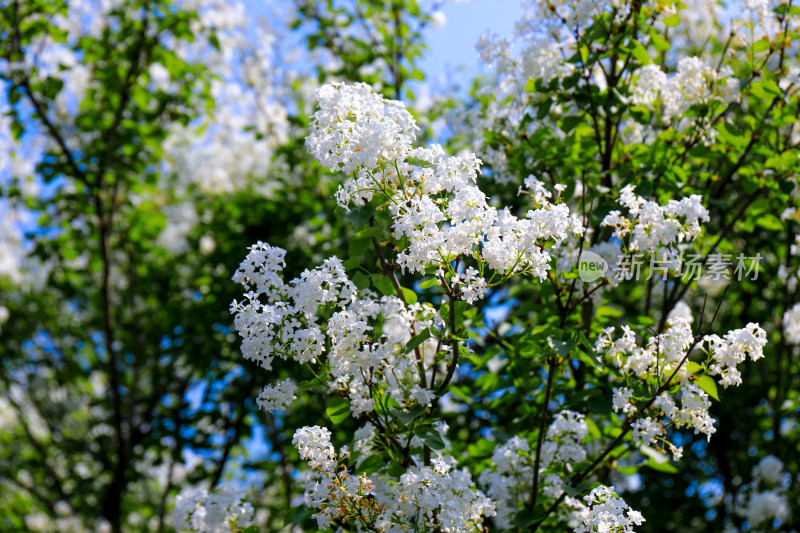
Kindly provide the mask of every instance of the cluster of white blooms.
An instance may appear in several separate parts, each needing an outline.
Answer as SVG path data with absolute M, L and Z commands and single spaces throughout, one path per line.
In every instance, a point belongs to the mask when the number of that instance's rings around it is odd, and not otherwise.
M 696 344 L 690 325 L 691 317 L 675 315 L 667 321 L 666 331 L 649 339 L 646 347 L 640 347 L 637 343 L 635 334 L 629 326 L 623 326 L 623 336 L 612 341 L 613 327 L 604 329 L 596 343 L 595 350 L 599 353 L 605 353 L 624 373 L 634 375 L 640 379 L 662 385 L 672 376 L 671 386 L 679 386 L 681 405 L 679 409 L 668 392 L 663 392 L 653 403 L 654 407 L 675 425 L 693 427 L 696 433 L 703 433 L 709 438 L 716 431 L 713 418 L 709 414 L 710 401 L 707 393 L 691 381 L 693 374 L 686 363 L 687 351 Z M 723 338 L 716 335 L 706 335 L 698 345 L 707 355 L 707 365 L 709 376 L 720 376 L 719 382 L 725 387 L 741 384 L 741 375 L 736 367 L 749 356 L 753 362 L 763 357 L 763 349 L 766 344 L 766 332 L 756 324 L 750 323 L 744 328 L 730 331 Z M 633 421 L 634 438 L 643 444 L 650 444 L 661 433 L 662 424 L 658 419 L 647 417 Z M 633 392 L 626 388 L 619 388 L 614 391 L 613 406 L 616 411 L 621 410 L 628 415 L 636 412 L 636 407 L 629 403 Z
M 502 38 L 491 32 L 484 32 L 476 46 L 480 60 L 494 71 L 495 78 L 480 88 L 489 101 L 477 112 L 460 112 L 449 119 L 450 126 L 471 139 L 471 144 L 481 157 L 492 169 L 491 178 L 501 184 L 508 183 L 517 179 L 508 169 L 508 159 L 504 147 L 497 148 L 485 142 L 483 131 L 493 131 L 505 139 L 516 131 L 531 136 L 539 129 L 545 129 L 562 138 L 567 134 L 560 128 L 560 118 L 570 115 L 576 108 L 564 104 L 547 91 L 531 91 L 529 83 L 538 79 L 545 85 L 559 82 L 558 93 L 562 94 L 573 90 L 573 86 L 592 85 L 602 92 L 608 89 L 607 73 L 598 61 L 574 62 L 578 43 L 586 31 L 599 16 L 613 15 L 612 24 L 630 24 L 631 3 L 623 0 L 528 0 L 523 2 L 523 15 L 517 21 L 513 35 L 508 38 Z M 623 120 L 621 131 L 629 142 L 639 142 L 648 137 L 649 127 L 632 120 Z M 669 16 L 675 12 L 673 2 L 648 2 L 643 2 L 657 14 Z M 624 82 L 628 83 L 629 74 L 623 73 Z M 570 83 L 559 84 L 566 78 L 570 78 Z M 542 108 L 548 110 L 543 115 L 537 112 Z M 534 164 L 529 158 L 526 164 Z
M 650 417 L 637 419 L 632 425 L 632 434 L 634 441 L 642 445 L 647 445 L 656 441 L 656 437 L 662 433 L 662 425 L 656 420 L 654 420 Z
M 503 444 L 496 447 L 491 457 L 491 467 L 480 473 L 479 480 L 480 485 L 486 489 L 488 495 L 496 504 L 496 516 L 492 519 L 498 527 L 503 530 L 511 528 L 514 516 L 517 511 L 519 502 L 529 497 L 533 478 L 533 458 L 530 453 L 530 446 L 525 439 L 515 436 Z
M 245 491 L 231 484 L 225 484 L 210 492 L 200 487 L 194 487 L 186 488 L 177 496 L 173 513 L 173 526 L 177 532 L 182 533 L 188 532 L 199 533 L 232 533 L 245 528 L 252 524 L 254 511 L 251 504 L 244 501 Z
M 642 379 L 653 378 L 664 380 L 676 370 L 686 354 L 686 350 L 692 345 L 693 336 L 688 322 L 681 318 L 675 318 L 667 321 L 667 329 L 664 333 L 650 338 L 647 345 L 643 347 L 638 346 L 634 331 L 627 325 L 622 326 L 623 336 L 613 341 L 611 337 L 615 330 L 614 326 L 603 330 L 595 345 L 595 352 L 604 353 L 620 368 L 626 373 L 634 375 Z M 684 364 L 673 379 L 677 382 L 683 382 L 691 375 Z
M 182 40 L 170 35 L 159 44 L 190 65 L 206 68 L 210 75 L 210 95 L 214 105 L 188 104 L 196 118 L 187 124 L 169 123 L 157 187 L 130 194 L 136 203 L 155 200 L 167 215 L 167 224 L 157 243 L 172 254 L 187 250 L 186 234 L 200 221 L 187 205 L 198 187 L 205 192 L 226 193 L 247 188 L 266 196 L 270 196 L 282 180 L 265 179 L 276 158 L 276 149 L 289 139 L 289 130 L 286 99 L 288 83 L 279 72 L 275 31 L 263 22 L 256 24 L 247 15 L 244 3 L 238 0 L 180 0 L 173 3 L 173 9 L 198 14 L 189 19 L 192 39 Z M 37 36 L 23 48 L 25 58 L 13 64 L 0 58 L 0 77 L 10 80 L 25 76 L 35 83 L 49 78 L 61 84 L 46 117 L 60 132 L 68 149 L 79 154 L 83 145 L 93 141 L 92 135 L 76 127 L 74 119 L 85 96 L 100 88 L 91 65 L 85 61 L 82 52 L 85 38 L 100 39 L 105 31 L 115 32 L 120 20 L 129 17 L 139 19 L 143 13 L 129 3 L 112 0 L 78 0 L 65 3 L 62 11 L 56 12 L 47 25 L 52 29 Z M 17 142 L 7 143 L 5 134 L 11 121 L 6 115 L 7 103 L 0 101 L 0 180 L 9 177 L 20 183 L 23 194 L 36 198 L 41 184 L 34 167 L 47 149 L 60 150 L 53 139 L 29 117 L 29 108 L 24 101 L 16 107 L 26 128 L 25 148 Z M 154 61 L 133 82 L 146 86 L 155 97 L 197 95 L 205 91 L 202 78 L 174 79 L 165 65 Z M 189 92 L 183 89 L 186 84 L 196 84 Z M 6 83 L 0 82 L 1 92 L 6 93 Z M 186 106 L 175 109 L 186 113 Z
M 585 415 L 568 410 L 562 410 L 555 417 L 548 429 L 543 446 L 541 458 L 541 466 L 545 469 L 556 462 L 569 465 L 578 463 L 584 460 L 588 454 L 581 443 L 588 433 L 588 426 L 585 420 Z
M 633 185 L 627 185 L 622 189 L 618 203 L 627 209 L 630 219 L 617 210 L 610 211 L 600 225 L 614 228 L 614 236 L 624 242 L 628 241 L 628 251 L 654 252 L 661 246 L 674 251 L 676 245 L 685 241 L 691 241 L 702 232 L 700 223 L 709 221 L 708 212 L 702 204 L 700 195 L 694 195 L 678 200 L 670 199 L 664 207 L 653 201 L 649 201 L 635 194 Z
M 396 489 L 399 505 L 395 506 L 397 516 L 419 516 L 419 521 L 416 525 L 424 530 L 457 533 L 479 530 L 485 517 L 494 515 L 494 503 L 476 488 L 469 472 L 465 469 L 459 470 L 454 468 L 456 461 L 447 455 L 433 460 L 432 466 L 413 467 L 402 475 Z
M 750 323 L 744 328 L 731 331 L 721 338 L 715 334 L 704 337 L 704 342 L 708 343 L 707 349 L 711 355 L 712 361 L 708 368 L 711 375 L 721 376 L 720 383 L 726 388 L 731 385 L 738 386 L 742 383 L 741 374 L 736 367 L 743 362 L 748 355 L 753 362 L 763 357 L 763 349 L 767 342 L 766 332 L 756 324 Z
M 340 261 L 334 257 L 326 260 L 322 266 L 308 270 L 286 284 L 282 279 L 285 251 L 260 242 L 253 246 L 232 279 L 246 288 L 245 301 L 232 303 L 231 312 L 235 314 L 234 324 L 242 339 L 242 351 L 245 358 L 256 361 L 269 371 L 274 358 L 292 359 L 298 363 L 327 363 L 330 371 L 326 376 L 330 391 L 347 393 L 354 416 L 374 410 L 374 390 L 379 389 L 402 405 L 429 405 L 434 396 L 433 391 L 419 385 L 430 382 L 434 368 L 435 339 L 418 347 L 420 362 L 416 353 L 407 353 L 405 347 L 409 340 L 423 329 L 441 327 L 441 319 L 431 305 L 414 304 L 406 306 L 398 297 L 385 296 L 378 299 L 368 290 L 359 292 L 348 278 Z M 262 390 L 259 402 L 266 409 L 285 409 L 294 397 L 296 385 L 289 379 Z M 420 377 L 419 362 L 426 367 L 424 379 Z
M 276 57 L 278 44 L 275 32 L 263 20 L 253 25 L 243 3 L 238 0 L 207 0 L 198 6 L 200 19 L 192 22 L 195 38 L 192 42 L 180 43 L 177 54 L 187 62 L 207 64 L 218 77 L 210 86 L 215 106 L 195 122 L 186 126 L 174 125 L 165 143 L 166 152 L 165 170 L 175 172 L 181 187 L 198 186 L 204 190 L 215 193 L 228 192 L 248 188 L 267 196 L 274 185 L 263 181 L 274 158 L 275 149 L 289 138 L 289 121 L 284 101 L 285 83 L 277 65 L 281 59 Z M 211 31 L 219 47 L 210 46 Z
M 614 411 L 618 413 L 621 409 L 624 414 L 631 414 L 636 412 L 636 406 L 630 401 L 634 391 L 626 387 L 621 388 L 615 388 L 613 394 L 612 403 Z
M 171 253 L 177 243 L 179 252 L 186 248 L 186 235 L 200 222 L 199 218 L 176 218 L 169 215 L 185 212 L 199 190 L 204 194 L 225 194 L 245 190 L 269 198 L 284 184 L 285 165 L 276 155 L 277 149 L 286 143 L 291 135 L 286 103 L 287 83 L 279 68 L 281 58 L 277 57 L 278 40 L 275 31 L 262 20 L 255 24 L 248 15 L 244 3 L 239 0 L 183 0 L 179 4 L 196 11 L 199 17 L 190 21 L 194 38 L 189 42 L 174 42 L 175 53 L 187 63 L 204 65 L 214 75 L 209 88 L 213 106 L 195 105 L 196 118 L 186 124 L 172 122 L 163 144 L 164 156 L 161 160 L 161 176 L 156 193 L 158 203 L 166 203 L 167 225 L 158 241 Z M 153 63 L 148 72 L 153 91 L 175 94 L 180 87 L 162 64 Z
M 110 522 L 104 518 L 100 518 L 94 521 L 94 524 L 88 525 L 77 515 L 68 503 L 62 500 L 55 503 L 53 507 L 54 515 L 53 517 L 43 513 L 37 513 L 26 515 L 24 519 L 24 523 L 27 530 L 36 533 L 49 533 L 53 532 L 64 533 L 111 533 L 112 529 Z
M 481 62 L 494 71 L 495 78 L 479 90 L 489 97 L 485 108 L 471 112 L 458 110 L 451 113 L 448 122 L 453 129 L 464 134 L 481 157 L 492 170 L 490 177 L 499 184 L 506 184 L 519 179 L 508 170 L 508 162 L 505 149 L 492 147 L 485 140 L 484 131 L 496 131 L 505 133 L 523 128 L 530 135 L 540 127 L 545 127 L 555 132 L 560 132 L 556 120 L 552 120 L 550 114 L 542 120 L 535 118 L 538 105 L 552 105 L 549 97 L 525 90 L 528 80 L 539 79 L 546 83 L 561 79 L 575 73 L 575 65 L 567 60 L 574 52 L 576 38 L 572 31 L 573 23 L 564 24 L 545 2 L 531 0 L 523 3 L 523 16 L 517 20 L 513 34 L 508 38 L 502 38 L 490 31 L 485 32 L 475 45 Z M 551 106 L 556 114 L 560 106 L 556 104 Z M 563 9 L 571 9 L 564 4 Z
M 491 466 L 480 474 L 479 481 L 496 504 L 497 516 L 493 519 L 499 528 L 504 530 L 511 528 L 514 515 L 530 496 L 535 462 L 534 453 L 525 439 L 515 436 L 503 444 L 496 447 L 492 456 Z M 588 427 L 584 415 L 568 410 L 558 412 L 548 428 L 542 447 L 539 467 L 540 473 L 548 470 L 551 472 L 543 476 L 541 485 L 544 493 L 548 496 L 558 498 L 564 490 L 565 477 L 574 465 L 586 459 L 587 453 L 582 443 L 588 434 Z M 562 474 L 554 473 L 554 467 L 560 467 Z
M 397 239 L 407 239 L 408 243 L 397 256 L 397 262 L 406 270 L 424 273 L 427 266 L 437 266 L 448 270 L 453 284 L 462 287 L 464 298 L 471 302 L 483 297 L 495 276 L 487 278 L 483 266 L 488 266 L 501 278 L 520 273 L 529 273 L 543 280 L 549 268 L 550 254 L 543 249 L 545 241 L 552 240 L 556 246 L 572 231 L 583 232 L 565 203 L 550 203 L 550 192 L 536 194 L 535 208 L 528 211 L 524 219 L 489 205 L 489 200 L 476 184 L 481 161 L 472 154 L 448 157 L 439 144 L 428 148 L 412 148 L 416 126 L 414 120 L 402 104 L 384 99 L 365 84 L 349 85 L 339 83 L 326 85 L 318 90 L 319 108 L 313 119 L 307 143 L 312 154 L 324 165 L 334 171 L 344 171 L 352 176 L 337 191 L 337 202 L 346 209 L 351 204 L 362 206 L 377 195 L 380 203 L 386 202 L 393 219 L 392 231 Z M 467 268 L 462 275 L 452 270 L 452 263 L 455 259 L 474 257 L 479 267 Z M 528 187 L 544 190 L 540 181 L 530 177 Z
M 298 428 L 293 437 L 292 442 L 298 450 L 301 459 L 308 461 L 310 468 L 330 471 L 334 468 L 336 455 L 334 448 L 330 441 L 331 433 L 327 428 L 323 428 L 318 426 Z
M 24 268 L 26 261 L 27 253 L 21 226 L 26 217 L 22 211 L 4 202 L 0 202 L 0 278 L 6 279 L 15 283 L 22 281 L 24 277 Z
M 172 254 L 177 254 L 188 251 L 190 247 L 187 237 L 199 220 L 194 204 L 187 202 L 171 205 L 163 207 L 162 212 L 166 219 L 166 225 L 157 238 L 156 244 Z
M 691 119 L 683 116 L 692 106 L 713 101 L 729 103 L 739 99 L 739 84 L 729 66 L 717 70 L 706 64 L 698 57 L 684 57 L 679 60 L 676 71 L 668 76 L 659 66 L 652 64 L 646 65 L 637 71 L 637 77 L 631 87 L 632 93 L 632 104 L 653 108 L 660 104 L 662 112 L 658 115 L 668 124 L 675 118 L 679 119 L 678 128 L 682 130 L 689 126 L 699 127 L 701 136 L 706 145 L 713 143 L 717 132 L 703 119 Z
M 410 152 L 418 128 L 415 121 L 402 102 L 387 100 L 375 93 L 369 85 L 363 83 L 353 84 L 336 83 L 324 85 L 315 92 L 319 107 L 311 119 L 310 133 L 306 140 L 310 152 L 322 165 L 332 170 L 349 174 L 358 173 L 361 178 L 368 178 L 369 173 L 381 164 L 404 161 Z M 340 205 L 346 205 L 350 201 L 343 201 L 340 196 Z M 372 187 L 363 187 L 368 190 Z
M 582 523 L 573 529 L 575 533 L 603 532 L 608 533 L 634 533 L 633 526 L 642 524 L 645 520 L 641 513 L 630 508 L 625 501 L 616 494 L 614 487 L 608 487 L 601 485 L 592 490 L 584 499 L 587 503 L 587 507 L 580 513 Z
M 739 494 L 737 498 L 737 513 L 748 521 L 751 532 L 774 531 L 779 525 L 788 521 L 790 517 L 790 508 L 787 496 L 787 490 L 790 482 L 789 475 L 783 471 L 783 462 L 775 456 L 769 455 L 762 459 L 754 468 L 752 474 L 752 482 L 743 493 Z
M 788 342 L 795 345 L 800 344 L 800 304 L 795 304 L 792 308 L 786 311 L 783 316 L 783 324 L 784 334 Z
M 260 408 L 266 411 L 278 410 L 282 411 L 286 409 L 296 397 L 294 394 L 297 388 L 295 381 L 289 378 L 273 385 L 268 385 L 262 390 L 257 399 L 257 403 Z
M 354 520 L 359 531 L 367 530 L 384 532 L 403 531 L 466 533 L 480 528 L 484 518 L 494 515 L 494 503 L 476 488 L 468 471 L 456 469 L 454 458 L 445 455 L 434 459 L 430 466 L 411 466 L 397 479 L 379 472 L 369 477 L 365 474 L 358 476 L 350 473 L 343 461 L 350 453 L 343 447 L 338 455 L 330 441 L 330 432 L 323 427 L 302 427 L 294 434 L 293 441 L 302 459 L 307 460 L 310 468 L 303 480 L 305 489 L 304 502 L 318 512 L 313 515 L 320 529 L 326 529 L 334 518 Z

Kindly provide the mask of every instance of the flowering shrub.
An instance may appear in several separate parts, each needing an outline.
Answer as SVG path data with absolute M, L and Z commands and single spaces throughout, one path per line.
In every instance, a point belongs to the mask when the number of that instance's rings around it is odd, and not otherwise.
M 255 24 L 239 1 L 0 1 L 0 107 L 0 213 L 0 337 L 4 350 L 0 384 L 0 527 L 3 531 L 160 531 L 225 532 L 286 531 L 471 532 L 795 531 L 798 515 L 798 352 L 800 341 L 798 160 L 800 7 L 784 2 L 526 0 L 512 36 L 483 35 L 475 47 L 488 72 L 451 94 L 425 86 L 417 63 L 428 27 L 445 21 L 439 5 L 408 1 L 294 2 L 292 16 Z M 309 49 L 284 55 L 285 31 L 295 31 Z

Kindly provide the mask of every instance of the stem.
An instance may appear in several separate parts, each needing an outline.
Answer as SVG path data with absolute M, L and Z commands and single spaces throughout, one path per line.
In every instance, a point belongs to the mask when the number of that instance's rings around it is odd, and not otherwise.
M 451 289 L 448 295 L 450 297 L 449 316 L 449 324 L 451 340 L 451 361 L 449 365 L 444 379 L 437 391 L 440 395 L 443 392 L 453 377 L 458 361 L 458 341 L 455 329 L 456 325 L 455 306 L 456 302 L 458 301 Z
M 545 391 L 544 403 L 542 409 L 542 415 L 540 418 L 539 429 L 537 437 L 537 444 L 534 463 L 534 475 L 530 503 L 531 507 L 535 507 L 538 494 L 539 471 L 542 446 L 547 418 L 550 399 L 556 366 L 556 359 L 551 357 L 548 361 L 548 374 Z

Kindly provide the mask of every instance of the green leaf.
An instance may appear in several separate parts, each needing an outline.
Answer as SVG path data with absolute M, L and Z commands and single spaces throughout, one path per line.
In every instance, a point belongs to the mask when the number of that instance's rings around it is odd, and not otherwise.
M 584 117 L 577 115 L 572 115 L 562 118 L 561 129 L 567 134 L 584 121 Z
M 369 276 L 360 271 L 354 273 L 351 279 L 354 285 L 360 290 L 366 289 L 369 285 L 370 281 Z
M 421 344 L 432 336 L 432 332 L 430 328 L 425 328 L 419 333 L 412 337 L 405 346 L 404 349 L 405 353 L 409 353 L 416 348 Z
M 680 18 L 677 12 L 667 17 L 662 20 L 665 26 L 670 27 L 674 27 L 678 26 L 680 22 Z
M 404 412 L 400 407 L 390 407 L 389 412 L 404 426 L 409 426 L 413 420 L 422 414 L 426 411 L 426 406 L 422 406 L 418 405 Z
M 357 232 L 353 237 L 353 239 L 381 238 L 383 235 L 383 231 L 380 227 L 376 226 L 371 226 L 362 229 Z
M 423 444 L 435 451 L 440 451 L 444 449 L 445 445 L 438 431 L 432 427 L 427 425 L 418 426 L 414 428 L 414 432 Z
M 425 289 L 436 286 L 438 285 L 439 281 L 438 279 L 434 277 L 435 278 L 430 278 L 422 281 L 418 285 L 420 289 Z
M 754 43 L 753 48 L 753 53 L 758 53 L 767 50 L 770 46 L 770 42 L 769 38 L 765 36 Z
M 784 230 L 784 226 L 778 218 L 774 215 L 767 213 L 768 214 L 763 214 L 756 219 L 756 224 L 765 229 L 771 231 L 780 231 Z
M 657 50 L 662 51 L 666 51 L 672 48 L 669 42 L 665 40 L 662 36 L 655 31 L 650 32 L 651 43 Z
M 368 204 L 363 206 L 351 208 L 349 212 L 346 213 L 346 217 L 356 229 L 360 228 L 374 215 L 374 207 Z
M 678 472 L 677 468 L 673 464 L 669 462 L 660 463 L 655 460 L 651 458 L 646 464 L 647 467 L 660 472 L 673 474 L 677 474 Z
M 369 277 L 374 287 L 383 294 L 387 296 L 390 296 L 395 294 L 394 288 L 392 283 L 388 276 L 384 274 L 373 274 Z
M 577 359 L 590 366 L 593 366 L 598 369 L 602 369 L 602 362 L 598 353 L 591 349 L 585 350 L 580 348 L 577 352 Z
M 351 239 L 348 244 L 348 256 L 352 258 L 353 257 L 360 257 L 365 254 L 370 247 L 371 243 L 370 239 Z
M 259 533 L 259 527 L 255 524 L 250 526 L 243 530 L 242 531 L 241 533 Z
M 602 415 L 606 415 L 610 413 L 612 408 L 612 401 L 608 394 L 595 387 L 589 390 L 585 400 L 589 409 L 598 414 Z
M 675 466 L 671 464 L 667 455 L 649 446 L 642 446 L 639 450 L 644 454 L 650 458 L 646 464 L 649 468 L 662 472 L 669 473 L 676 473 L 678 472 Z
M 415 304 L 418 300 L 417 294 L 412 290 L 401 286 L 403 296 L 408 304 Z
M 686 364 L 686 368 L 689 372 L 694 373 L 700 372 L 703 369 L 701 365 L 693 361 L 688 361 Z
M 326 413 L 332 423 L 337 425 L 340 424 L 350 417 L 350 402 L 348 399 L 340 397 L 330 398 L 327 404 Z
M 632 48 L 631 52 L 634 58 L 642 65 L 647 65 L 653 63 L 646 49 L 642 44 L 637 41 L 634 41 L 633 50 Z
M 602 322 L 610 318 L 616 318 L 620 317 L 624 314 L 623 311 L 617 308 L 609 306 L 603 306 L 598 308 L 595 314 L 595 318 L 599 321 Z
M 513 520 L 514 524 L 521 528 L 526 529 L 543 518 L 545 514 L 544 506 L 538 505 L 534 508 L 526 507 L 516 513 Z
M 587 64 L 589 59 L 589 50 L 585 44 L 582 44 L 579 48 L 580 57 L 583 64 Z
M 705 375 L 699 377 L 696 381 L 697 386 L 711 397 L 718 401 L 719 399 L 717 387 L 716 383 L 711 376 Z
M 353 470 L 358 474 L 364 473 L 368 475 L 378 471 L 386 465 L 386 461 L 378 455 L 371 455 L 366 459 L 356 468 Z
M 301 504 L 295 508 L 290 510 L 292 518 L 292 524 L 296 526 L 300 524 L 308 517 L 312 514 L 310 509 L 306 505 Z
M 548 345 L 562 358 L 566 358 L 577 343 L 578 339 L 578 336 L 574 331 L 567 340 L 561 340 L 551 337 L 547 338 Z

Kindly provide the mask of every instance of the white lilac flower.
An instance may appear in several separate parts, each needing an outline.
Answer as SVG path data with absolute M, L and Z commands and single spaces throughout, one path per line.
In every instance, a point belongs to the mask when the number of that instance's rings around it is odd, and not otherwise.
M 613 394 L 612 402 L 614 411 L 618 413 L 621 409 L 624 414 L 631 414 L 636 411 L 636 407 L 631 401 L 633 390 L 626 387 L 619 388 L 615 388 Z
M 800 304 L 795 304 L 792 308 L 786 311 L 783 316 L 783 323 L 784 333 L 788 342 L 795 345 L 800 344 Z
M 660 423 L 650 417 L 646 417 L 635 421 L 632 425 L 633 430 L 632 434 L 635 441 L 642 445 L 648 445 L 656 441 L 656 436 L 661 434 L 662 428 Z
M 629 251 L 639 251 L 652 253 L 662 246 L 672 250 L 679 243 L 694 240 L 701 232 L 700 223 L 709 221 L 708 211 L 702 206 L 700 195 L 693 195 L 679 200 L 670 200 L 663 206 L 635 195 L 633 185 L 628 185 L 622 189 L 618 203 L 627 208 L 631 218 L 624 217 L 620 211 L 611 211 L 604 219 L 600 225 L 613 228 L 616 238 L 623 239 L 630 234 Z
M 581 523 L 574 528 L 574 533 L 606 532 L 635 533 L 633 527 L 640 525 L 645 521 L 641 513 L 630 508 L 624 500 L 618 497 L 613 486 L 609 487 L 601 485 L 594 488 L 588 496 L 584 497 L 587 505 L 580 513 Z
M 177 532 L 182 533 L 190 532 L 197 533 L 231 533 L 242 530 L 253 523 L 254 510 L 251 504 L 244 501 L 244 490 L 231 484 L 225 484 L 210 492 L 200 487 L 186 488 L 177 496 L 173 513 L 173 526 Z
M 297 388 L 296 383 L 290 378 L 273 385 L 268 385 L 262 390 L 257 399 L 257 403 L 260 408 L 266 411 L 270 411 L 275 410 L 282 411 L 286 410 L 291 403 L 296 397 L 294 394 Z

